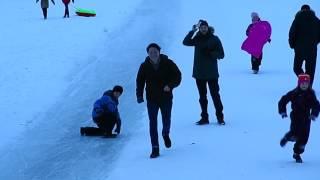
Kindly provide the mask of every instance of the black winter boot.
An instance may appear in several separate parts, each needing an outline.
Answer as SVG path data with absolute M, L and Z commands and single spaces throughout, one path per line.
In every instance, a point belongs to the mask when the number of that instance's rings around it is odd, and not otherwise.
M 200 120 L 195 123 L 198 125 L 204 125 L 209 124 L 209 120 L 205 118 L 201 118 Z
M 295 153 L 294 152 L 293 157 L 296 161 L 296 163 L 303 163 L 302 159 L 300 155 L 300 154 Z
M 285 135 L 280 141 L 280 146 L 283 147 L 287 144 L 288 140 Z
M 82 126 L 80 129 L 80 132 L 81 136 L 85 136 L 85 130 Z
M 222 115 L 223 116 L 218 116 L 217 119 L 219 125 L 225 125 L 224 116 Z
M 171 140 L 169 136 L 170 135 L 164 135 L 163 137 L 166 148 L 170 148 L 172 144 L 171 145 Z
M 152 153 L 150 154 L 150 158 L 158 158 L 156 157 L 160 156 L 159 149 L 159 147 L 153 147 L 152 149 Z

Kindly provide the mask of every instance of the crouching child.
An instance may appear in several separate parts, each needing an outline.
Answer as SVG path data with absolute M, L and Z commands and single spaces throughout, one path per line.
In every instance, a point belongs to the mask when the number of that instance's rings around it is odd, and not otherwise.
M 81 127 L 80 130 L 80 134 L 83 136 L 103 136 L 109 138 L 113 138 L 117 136 L 120 132 L 121 128 L 121 120 L 118 109 L 118 104 L 119 104 L 118 100 L 120 96 L 121 96 L 123 92 L 123 88 L 120 86 L 113 86 L 115 87 L 111 90 L 106 91 L 101 98 L 95 101 L 94 106 L 92 112 L 92 118 L 94 122 L 98 127 Z M 113 134 L 113 130 L 116 125 L 116 127 L 115 132 L 118 134 Z
M 316 117 L 318 117 L 320 108 L 319 103 L 316 97 L 314 90 L 310 86 L 310 76 L 307 74 L 300 74 L 298 77 L 298 86 L 294 89 L 290 91 L 279 100 L 278 107 L 279 113 L 283 118 L 287 118 L 287 113 L 286 106 L 290 101 L 292 110 L 290 114 L 291 123 L 289 131 L 283 137 L 280 142 L 281 147 L 284 147 L 289 140 L 295 142 L 293 150 L 294 152 L 293 157 L 297 163 L 302 163 L 302 159 L 300 155 L 304 152 L 306 145 L 308 141 L 310 130 L 311 120 L 315 121 Z

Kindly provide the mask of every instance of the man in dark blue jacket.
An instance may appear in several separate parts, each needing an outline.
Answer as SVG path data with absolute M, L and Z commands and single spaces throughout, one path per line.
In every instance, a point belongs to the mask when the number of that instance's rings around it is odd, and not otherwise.
M 94 104 L 93 110 L 92 113 L 92 117 L 93 121 L 97 124 L 98 128 L 94 127 L 81 127 L 80 130 L 81 135 L 92 136 L 116 137 L 116 134 L 113 134 L 112 131 L 115 125 L 116 125 L 115 133 L 119 134 L 121 129 L 121 120 L 117 106 L 119 105 L 118 99 L 122 94 L 123 93 L 123 89 L 122 87 L 117 85 L 111 90 L 106 91 L 101 98 L 97 100 Z
M 196 124 L 201 125 L 209 124 L 209 117 L 207 109 L 208 105 L 207 94 L 207 85 L 209 86 L 209 90 L 216 110 L 216 114 L 217 120 L 220 125 L 225 125 L 223 110 L 223 104 L 222 104 L 219 92 L 220 88 L 218 82 L 219 74 L 217 61 L 224 58 L 224 52 L 222 44 L 218 36 L 214 35 L 214 31 L 213 27 L 209 27 L 208 23 L 204 20 L 200 20 L 197 25 L 193 25 L 192 29 L 186 36 L 183 41 L 183 44 L 187 46 L 194 46 L 194 52 L 193 76 L 196 80 L 196 82 L 200 98 L 199 97 L 199 101 L 201 108 L 201 119 Z M 199 29 L 199 30 L 193 38 L 194 33 Z

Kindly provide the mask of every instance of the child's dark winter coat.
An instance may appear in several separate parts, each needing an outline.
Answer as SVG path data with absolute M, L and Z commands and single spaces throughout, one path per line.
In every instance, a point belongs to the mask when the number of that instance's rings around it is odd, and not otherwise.
M 292 110 L 290 114 L 291 121 L 290 130 L 285 136 L 288 139 L 295 139 L 296 141 L 294 148 L 294 153 L 300 154 L 304 152 L 304 148 L 307 143 L 309 136 L 311 120 L 311 117 L 318 117 L 320 109 L 319 102 L 316 97 L 315 92 L 310 88 L 304 91 L 297 87 L 283 96 L 280 100 L 278 104 L 278 109 L 280 114 L 287 114 L 286 106 L 290 101 Z

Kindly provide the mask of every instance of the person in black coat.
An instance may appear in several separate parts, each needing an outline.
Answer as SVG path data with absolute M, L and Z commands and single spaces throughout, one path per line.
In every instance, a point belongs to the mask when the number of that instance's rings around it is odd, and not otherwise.
M 310 85 L 310 76 L 307 74 L 302 74 L 298 76 L 298 87 L 289 92 L 281 98 L 278 104 L 278 109 L 279 113 L 283 118 L 287 117 L 287 113 L 286 106 L 290 101 L 292 110 L 290 114 L 291 121 L 290 130 L 283 137 L 280 142 L 281 147 L 284 147 L 288 141 L 295 141 L 294 147 L 293 149 L 294 153 L 293 157 L 298 163 L 302 163 L 302 160 L 300 154 L 302 154 L 308 141 L 310 130 L 311 120 L 315 120 L 319 114 L 320 108 L 319 102 L 316 97 L 315 93 L 312 89 Z
M 80 130 L 80 134 L 83 136 L 103 136 L 109 138 L 117 137 L 115 135 L 120 134 L 121 126 L 121 120 L 117 105 L 119 104 L 118 100 L 120 96 L 121 96 L 123 92 L 123 88 L 122 87 L 117 85 L 111 90 L 105 91 L 102 97 L 95 101 L 94 106 L 92 112 L 92 118 L 95 124 L 97 124 L 98 128 L 94 127 L 81 127 Z M 112 132 L 114 128 L 115 124 L 116 126 L 115 132 L 118 134 L 113 134 Z
M 162 115 L 162 122 L 163 126 L 162 130 L 162 134 L 166 147 L 169 148 L 171 147 L 171 140 L 169 136 L 171 123 L 171 116 L 173 93 L 172 94 L 173 89 L 179 85 L 181 81 L 181 73 L 176 64 L 165 55 L 160 53 L 160 47 L 157 43 L 152 43 L 148 45 L 147 50 L 148 55 L 145 60 L 140 66 L 139 70 L 137 74 L 136 83 L 136 90 L 137 102 L 140 103 L 144 102 L 143 93 L 145 87 L 146 93 L 147 105 L 149 120 L 149 130 L 151 139 L 152 151 L 150 158 L 155 158 L 160 155 L 159 151 L 159 147 L 157 125 L 157 119 L 159 108 Z
M 294 59 L 294 66 L 293 68 L 296 75 L 297 76 L 302 73 L 306 73 L 310 75 L 310 83 L 311 87 L 313 84 L 316 65 L 317 51 L 317 45 L 320 40 L 320 20 L 316 16 L 314 11 L 310 9 L 310 5 L 303 5 L 300 11 L 296 15 L 294 20 L 290 28 L 289 35 L 289 42 L 290 48 L 294 49 L 295 54 Z M 305 71 L 301 68 L 304 61 L 305 63 Z
M 217 120 L 220 125 L 225 125 L 223 110 L 223 105 L 220 96 L 219 91 L 220 89 L 218 81 L 219 76 L 218 67 L 217 61 L 224 58 L 224 52 L 222 44 L 218 36 L 214 35 L 214 28 L 208 25 L 208 22 L 204 20 L 199 20 L 198 25 L 193 25 L 192 29 L 186 36 L 183 41 L 183 44 L 187 46 L 194 46 L 194 52 L 193 76 L 196 80 L 196 84 L 198 89 L 199 95 L 199 101 L 201 109 L 201 119 L 195 123 L 198 125 L 202 125 L 209 124 L 209 117 L 207 109 L 208 105 L 207 92 L 207 84 L 215 107 Z M 193 34 L 199 29 L 199 30 L 193 38 Z

